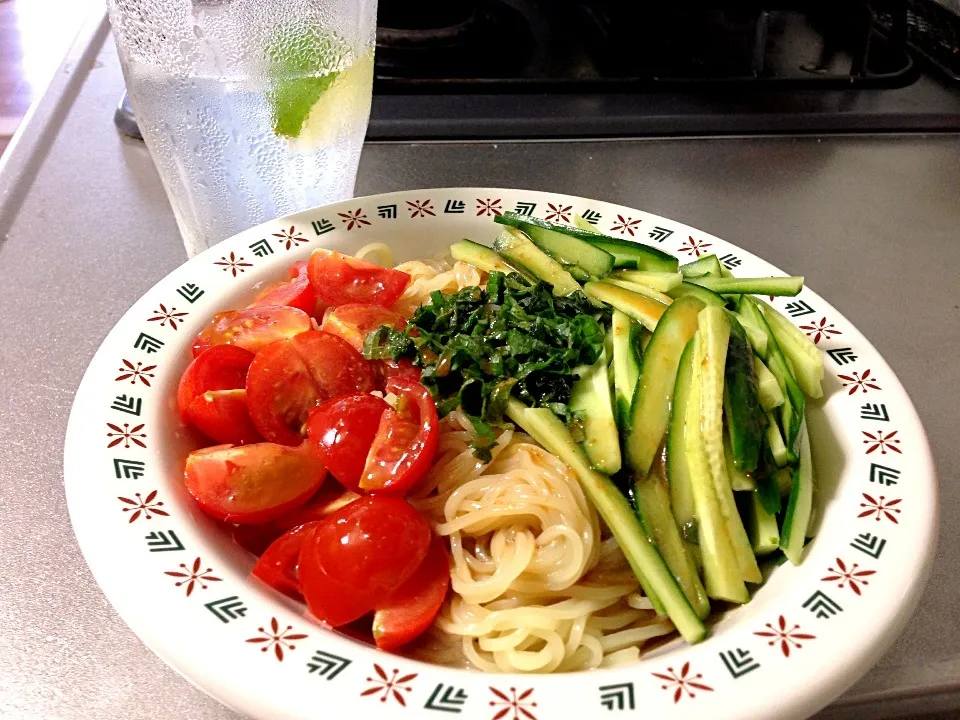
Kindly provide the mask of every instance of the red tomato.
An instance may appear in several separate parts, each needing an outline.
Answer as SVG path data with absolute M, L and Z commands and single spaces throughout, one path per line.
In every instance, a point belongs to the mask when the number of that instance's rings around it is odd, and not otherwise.
M 359 353 L 338 337 L 320 331 L 307 331 L 287 340 L 278 341 L 266 347 L 257 354 L 248 372 L 246 386 L 252 422 L 267 440 L 287 445 L 296 445 L 302 441 L 309 412 L 319 403 L 332 397 L 371 391 L 375 386 L 373 370 Z
M 311 412 L 308 422 L 308 434 L 311 441 L 316 444 L 318 454 L 330 472 L 348 490 L 359 491 L 360 476 L 364 468 L 365 459 L 378 429 L 381 416 L 390 406 L 383 400 L 369 393 L 335 398 L 324 403 Z
M 319 523 L 305 540 L 301 551 L 299 569 L 301 590 L 312 613 L 319 619 L 335 627 L 351 622 L 368 613 L 412 576 L 426 556 L 431 540 L 431 530 L 426 520 L 411 506 L 402 499 L 386 496 L 371 496 L 359 499 Z
M 389 326 L 396 330 L 402 330 L 406 325 L 404 318 L 397 313 L 387 308 L 376 305 L 369 305 L 353 303 L 339 306 L 335 308 L 324 317 L 321 330 L 339 336 L 359 351 L 362 351 L 364 342 L 368 334 L 384 325 Z
M 371 263 L 335 252 L 323 251 L 314 251 L 309 260 L 308 271 L 310 281 L 319 298 L 331 305 L 337 306 L 350 303 L 357 303 L 389 307 L 400 297 L 410 280 L 409 274 L 387 268 L 383 268 Z
M 247 307 L 251 308 L 265 306 L 287 306 L 299 309 L 310 315 L 315 311 L 317 300 L 316 294 L 311 285 L 307 272 L 307 261 L 298 261 L 289 269 L 288 274 L 292 278 L 289 282 L 275 284 L 267 288 L 257 296 L 255 300 Z
M 369 451 L 359 485 L 362 490 L 404 494 L 424 475 L 432 463 L 438 443 L 438 417 L 434 401 L 425 387 L 418 383 L 405 378 L 395 377 L 387 381 L 386 390 L 397 395 L 398 399 L 396 409 L 387 409 L 381 418 L 377 434 Z
M 445 539 L 435 535 L 426 557 L 414 574 L 382 603 L 378 604 L 372 626 L 374 640 L 379 648 L 386 650 L 394 650 L 418 637 L 432 625 L 443 603 L 450 584 L 450 571 Z
M 252 574 L 275 589 L 295 599 L 301 599 L 298 569 L 300 552 L 305 538 L 318 523 L 310 522 L 291 529 L 272 542 L 260 557 L 252 570 Z
M 236 524 L 263 523 L 278 517 L 285 512 L 306 502 L 321 485 L 326 475 L 326 471 L 309 441 L 298 447 L 289 447 L 272 443 L 263 443 L 241 446 L 220 445 L 194 451 L 187 457 L 184 475 L 186 487 L 202 509 L 214 518 Z
M 178 387 L 177 398 L 179 411 L 184 422 L 189 422 L 189 417 L 187 411 L 190 404 L 198 397 L 208 391 L 244 388 L 248 369 L 254 357 L 252 352 L 230 345 L 222 345 L 211 349 L 200 357 L 195 358 L 187 368 L 182 376 Z
M 239 545 L 253 554 L 260 556 L 272 542 L 288 531 L 300 525 L 320 520 L 335 512 L 361 496 L 345 490 L 336 483 L 326 484 L 305 504 L 285 512 L 280 516 L 269 522 L 253 525 L 239 525 L 232 528 L 233 539 Z
M 251 420 L 246 400 L 246 392 L 243 388 L 229 390 L 210 390 L 195 398 L 187 408 L 187 415 L 191 423 L 207 436 L 219 443 L 236 444 L 241 445 L 259 442 L 263 439 Z
M 276 306 L 260 306 L 239 310 L 234 310 L 215 314 L 212 320 L 198 335 L 192 347 L 195 358 L 210 347 L 227 344 L 234 345 L 255 353 L 265 346 L 278 340 L 289 338 L 312 328 L 311 319 L 307 313 L 294 307 Z
M 412 362 L 409 358 L 401 358 L 397 361 L 389 360 L 372 361 L 379 380 L 378 386 L 382 389 L 391 378 L 396 377 L 405 378 L 415 382 L 419 382 L 421 377 L 421 368 L 414 366 Z

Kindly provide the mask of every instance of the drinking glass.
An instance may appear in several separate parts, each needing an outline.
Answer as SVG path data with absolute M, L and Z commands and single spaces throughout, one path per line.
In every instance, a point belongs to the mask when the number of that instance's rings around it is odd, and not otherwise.
M 126 84 L 138 125 L 159 172 L 190 256 L 258 223 L 317 205 L 351 198 L 371 103 L 377 0 L 108 0 L 110 17 Z

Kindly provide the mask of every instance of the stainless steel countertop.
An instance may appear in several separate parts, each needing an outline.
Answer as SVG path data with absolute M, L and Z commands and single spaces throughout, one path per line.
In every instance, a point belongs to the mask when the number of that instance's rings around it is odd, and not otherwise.
M 960 506 L 960 402 L 960 284 L 955 280 L 960 263 L 960 136 L 878 137 L 700 139 L 545 143 L 371 144 L 363 152 L 357 194 L 430 186 L 466 185 L 517 186 L 597 197 L 646 209 L 706 229 L 799 274 L 850 318 L 888 359 L 910 393 L 926 425 L 940 474 L 944 508 L 938 555 L 930 582 L 914 620 L 877 667 L 821 716 L 829 719 L 902 717 L 912 712 L 960 710 L 960 521 L 953 510 Z M 118 137 L 110 120 L 123 85 L 111 42 L 97 59 L 34 178 L 19 176 L 18 202 L 0 222 L 0 294 L 0 638 L 0 717 L 22 720 L 144 720 L 157 717 L 217 720 L 237 717 L 179 677 L 148 651 L 119 619 L 93 581 L 72 535 L 62 488 L 62 445 L 72 395 L 97 345 L 130 304 L 185 257 L 167 201 L 144 146 Z

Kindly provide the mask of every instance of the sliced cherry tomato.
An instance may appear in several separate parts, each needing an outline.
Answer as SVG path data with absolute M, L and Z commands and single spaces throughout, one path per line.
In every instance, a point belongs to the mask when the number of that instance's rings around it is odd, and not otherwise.
M 272 443 L 263 443 L 241 446 L 221 445 L 194 451 L 187 457 L 184 475 L 187 489 L 203 510 L 214 518 L 237 524 L 262 523 L 278 517 L 288 510 L 303 504 L 317 491 L 327 474 L 311 443 L 305 441 L 300 447 L 289 447 Z
M 311 319 L 307 313 L 294 307 L 276 306 L 261 306 L 216 313 L 211 321 L 198 335 L 193 346 L 193 353 L 196 358 L 210 347 L 227 344 L 236 346 L 255 353 L 270 343 L 294 336 L 312 328 Z
M 386 496 L 372 496 L 359 499 L 319 523 L 305 540 L 300 554 L 299 575 L 301 590 L 312 613 L 319 619 L 335 627 L 351 622 L 369 612 L 412 576 L 426 556 L 431 540 L 430 525 L 416 510 L 402 499 Z
M 394 377 L 387 382 L 386 391 L 397 395 L 397 407 L 384 412 L 375 438 L 367 456 L 359 485 L 361 490 L 404 494 L 424 475 L 431 464 L 438 444 L 438 417 L 434 401 L 423 385 L 405 378 Z
M 187 368 L 182 376 L 178 387 L 177 398 L 179 411 L 184 422 L 189 422 L 187 410 L 191 403 L 203 393 L 210 391 L 244 388 L 248 369 L 254 357 L 252 352 L 230 345 L 222 345 L 211 349 L 200 357 L 195 358 Z
M 390 406 L 380 398 L 367 393 L 336 398 L 323 403 L 311 412 L 308 422 L 308 433 L 310 440 L 316 444 L 319 455 L 330 472 L 348 490 L 359 491 L 359 483 L 367 454 L 377 433 L 381 416 Z
M 326 333 L 312 330 L 267 346 L 256 355 L 247 376 L 248 403 L 253 423 L 267 440 L 288 445 L 300 444 L 310 411 L 319 403 L 333 397 L 370 391 L 376 386 L 372 368 L 357 351 L 340 338 Z
M 377 387 L 383 389 L 388 381 L 394 377 L 399 377 L 408 379 L 415 382 L 420 382 L 421 376 L 421 368 L 414 366 L 412 360 L 404 357 L 396 361 L 390 360 L 384 360 L 372 361 L 379 381 Z
M 445 539 L 435 535 L 426 557 L 413 575 L 383 602 L 377 605 L 372 627 L 374 640 L 380 649 L 393 650 L 407 644 L 427 630 L 433 623 L 443 603 L 450 584 L 450 571 Z
M 410 275 L 399 271 L 378 266 L 372 263 L 335 252 L 323 251 L 314 251 L 309 260 L 308 270 L 310 281 L 319 298 L 334 306 L 355 303 L 388 307 L 394 304 L 403 292 L 410 280 Z
M 220 443 L 236 444 L 241 445 L 259 442 L 263 439 L 251 421 L 246 399 L 246 391 L 242 388 L 228 390 L 210 390 L 195 398 L 187 408 L 187 415 L 191 423 L 210 438 Z
M 280 516 L 269 522 L 253 525 L 239 525 L 232 528 L 233 539 L 240 546 L 255 555 L 261 555 L 270 544 L 286 532 L 300 525 L 320 520 L 335 512 L 360 497 L 357 493 L 345 490 L 336 483 L 326 484 L 305 504 L 285 512 Z
M 362 351 L 364 342 L 368 334 L 384 325 L 389 326 L 396 330 L 402 330 L 406 325 L 406 321 L 402 316 L 390 309 L 376 305 L 352 304 L 338 306 L 325 315 L 321 329 L 342 338 L 359 351 Z
M 256 298 L 248 307 L 250 308 L 266 306 L 287 306 L 299 309 L 310 315 L 316 310 L 317 296 L 310 283 L 307 271 L 307 261 L 298 261 L 289 269 L 290 281 L 272 285 L 259 294 Z
M 300 552 L 305 538 L 318 523 L 312 522 L 299 525 L 288 531 L 272 542 L 260 557 L 252 570 L 252 574 L 275 589 L 295 599 L 301 599 L 298 569 Z

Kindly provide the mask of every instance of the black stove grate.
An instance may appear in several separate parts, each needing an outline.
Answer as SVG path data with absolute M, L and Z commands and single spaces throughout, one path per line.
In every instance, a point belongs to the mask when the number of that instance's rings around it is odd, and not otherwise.
M 954 83 L 960 83 L 960 17 L 930 0 L 909 0 L 906 9 L 906 39 L 909 45 L 927 61 Z M 890 13 L 883 12 L 878 15 L 881 24 L 885 27 L 892 27 L 893 17 Z

